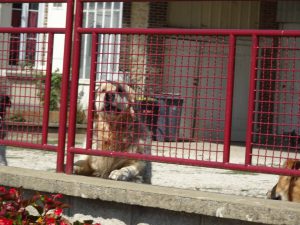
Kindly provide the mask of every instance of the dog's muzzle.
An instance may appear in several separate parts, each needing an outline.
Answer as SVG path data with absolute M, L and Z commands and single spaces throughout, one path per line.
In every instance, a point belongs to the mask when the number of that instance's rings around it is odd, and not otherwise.
M 275 185 L 272 189 L 269 195 L 270 195 L 269 198 L 275 200 L 282 200 L 280 194 L 279 196 L 276 192 L 277 185 Z
M 111 92 L 107 92 L 105 95 L 104 102 L 105 100 L 104 105 L 104 111 L 111 112 L 120 112 L 122 111 L 122 107 L 121 106 L 123 105 L 118 104 L 118 95 L 117 97 L 116 93 Z

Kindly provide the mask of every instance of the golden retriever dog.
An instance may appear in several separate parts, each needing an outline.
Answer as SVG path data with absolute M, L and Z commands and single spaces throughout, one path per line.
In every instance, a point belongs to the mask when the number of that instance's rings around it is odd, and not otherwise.
M 101 82 L 95 94 L 95 108 L 94 131 L 93 146 L 102 151 L 108 151 L 123 152 L 145 154 L 150 154 L 151 144 L 151 136 L 146 126 L 140 122 L 134 109 L 135 93 L 127 84 L 109 81 Z M 75 174 L 95 176 L 103 178 L 107 178 L 115 180 L 141 182 L 146 183 L 150 183 L 151 173 L 151 163 L 140 160 L 124 158 L 93 156 L 87 156 L 86 159 L 77 161 L 74 168 Z
M 273 188 L 272 190 L 267 193 L 267 198 L 270 199 L 288 201 L 296 202 L 300 202 L 300 177 L 292 176 L 280 176 L 278 182 Z M 300 161 L 292 159 L 288 159 L 285 163 L 285 168 L 299 170 L 300 168 Z

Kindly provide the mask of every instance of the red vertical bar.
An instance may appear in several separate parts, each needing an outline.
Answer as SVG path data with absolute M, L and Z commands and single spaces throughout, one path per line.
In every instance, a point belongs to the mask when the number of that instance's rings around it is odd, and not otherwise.
M 254 108 L 255 92 L 256 76 L 257 70 L 256 72 L 257 64 L 258 44 L 258 39 L 256 35 L 253 35 L 252 38 L 251 62 L 250 75 L 250 82 L 248 102 L 248 120 L 246 138 L 246 150 L 245 161 L 245 165 L 251 165 L 252 157 L 251 158 L 252 150 L 252 140 L 253 120 L 253 114 Z
M 53 33 L 49 33 L 48 43 L 47 56 L 46 74 L 45 81 L 45 86 L 44 105 L 43 121 L 42 126 L 42 143 L 43 145 L 47 144 L 48 131 L 49 115 L 50 100 L 51 84 L 52 68 L 53 48 L 53 43 L 54 35 Z
M 93 123 L 93 117 L 94 95 L 96 77 L 95 72 L 96 74 L 97 62 L 97 39 L 98 35 L 96 33 L 92 33 L 92 37 L 91 62 L 90 78 L 89 97 L 88 113 L 87 124 L 87 135 L 86 148 L 89 149 L 92 147 L 92 141 Z
M 79 75 L 80 59 L 81 39 L 81 35 L 77 29 L 81 27 L 82 21 L 82 2 L 79 0 L 76 3 L 75 25 L 74 30 L 74 39 L 73 50 L 72 73 L 72 79 L 70 97 L 70 101 L 69 122 L 68 137 L 67 150 L 66 173 L 70 175 L 73 171 L 74 155 L 70 150 L 71 147 L 74 147 L 75 143 L 76 118 L 77 105 L 78 91 L 78 83 Z
M 234 79 L 235 59 L 236 43 L 236 39 L 234 35 L 230 33 L 229 40 L 229 48 L 228 69 L 228 76 L 226 94 L 226 101 L 225 118 L 225 122 L 224 141 L 223 163 L 228 163 L 230 159 L 230 144 L 231 138 L 232 118 L 232 111 L 233 97 Z
M 61 93 L 60 107 L 59 122 L 60 124 L 58 132 L 58 144 L 57 165 L 57 169 L 56 167 L 57 172 L 64 172 L 64 158 L 65 150 L 66 128 L 67 121 L 68 99 L 68 93 L 70 73 L 71 50 L 72 37 L 73 25 L 73 15 L 74 5 L 73 0 L 69 0 L 67 1 L 66 24 L 65 40 L 64 51 L 64 56 L 62 76 Z

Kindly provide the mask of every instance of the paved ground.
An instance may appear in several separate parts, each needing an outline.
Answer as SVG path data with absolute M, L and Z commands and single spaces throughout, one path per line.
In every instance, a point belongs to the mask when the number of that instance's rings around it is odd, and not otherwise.
M 260 174 L 236 171 L 196 167 L 162 163 L 153 163 L 152 185 L 166 186 L 212 192 L 235 195 L 256 197 L 259 198 L 265 198 L 267 191 L 277 182 L 278 176 L 276 175 Z M 56 155 L 52 152 L 27 149 L 11 147 L 7 147 L 7 158 L 9 166 L 49 171 L 55 172 L 56 163 Z M 156 147 L 155 152 L 159 155 L 166 154 L 165 149 L 169 149 L 168 155 L 180 155 L 185 157 L 194 158 L 196 157 L 204 159 L 212 158 L 217 159 L 221 159 L 218 153 L 205 152 L 201 153 L 191 151 L 187 152 L 183 151 L 187 144 L 189 149 L 196 149 L 196 144 L 187 143 L 153 143 Z M 103 225 L 126 225 L 124 222 L 113 218 L 106 219 L 102 214 L 97 219 L 87 215 L 76 214 L 70 219 L 83 221 L 85 219 L 91 219 Z M 244 161 L 244 148 L 237 146 L 232 147 L 231 162 L 238 163 Z M 51 134 L 48 139 L 48 143 L 57 143 L 57 134 Z M 76 139 L 76 144 L 81 145 L 83 141 L 83 135 L 79 135 Z M 223 146 L 211 146 L 209 147 L 217 150 Z M 178 147 L 175 152 L 171 150 L 174 147 Z M 148 225 L 146 224 L 138 224 L 141 225 Z M 182 151 L 178 150 L 179 147 Z
M 260 174 L 236 171 L 187 166 L 161 163 L 153 163 L 153 169 L 152 184 L 154 185 L 167 186 L 213 192 L 246 196 L 265 198 L 267 191 L 276 183 L 278 176 L 276 175 Z M 56 155 L 52 152 L 27 149 L 23 149 L 12 147 L 7 147 L 7 158 L 9 166 L 36 169 L 38 170 L 55 171 L 55 167 Z M 234 162 L 243 162 L 244 158 L 244 147 L 235 146 L 230 159 Z M 49 135 L 49 143 L 55 143 L 56 141 L 57 135 Z M 83 135 L 79 135 L 76 140 L 76 144 L 80 145 L 83 139 Z M 216 157 L 217 155 L 212 156 L 211 152 L 208 156 L 202 155 L 203 158 L 212 157 Z M 192 157 L 196 157 L 190 151 L 188 154 Z M 177 143 L 177 147 L 181 148 L 185 147 Z M 177 150 L 175 154 L 184 154 Z M 165 147 L 171 147 L 167 142 Z M 191 145 L 189 149 L 193 149 Z M 159 145 L 154 143 L 154 145 Z

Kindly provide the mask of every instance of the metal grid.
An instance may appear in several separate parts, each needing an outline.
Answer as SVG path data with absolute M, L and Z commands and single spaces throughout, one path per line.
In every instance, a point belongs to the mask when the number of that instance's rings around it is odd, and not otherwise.
M 91 35 L 91 60 L 87 139 L 87 145 L 82 147 L 70 145 L 68 167 L 74 154 L 88 154 L 121 157 L 130 157 L 155 161 L 260 172 L 287 174 L 298 174 L 280 167 L 286 158 L 297 158 L 297 124 L 297 104 L 298 42 L 299 32 L 288 32 L 284 34 L 274 31 L 189 30 L 175 29 L 164 30 L 156 29 L 101 29 L 79 28 L 77 35 Z M 134 99 L 133 108 L 138 120 L 108 121 L 118 127 L 127 127 L 129 123 L 145 124 L 150 131 L 152 141 L 145 143 L 142 154 L 128 153 L 120 150 L 120 146 L 126 146 L 126 141 L 115 138 L 116 146 L 109 149 L 99 142 L 99 135 L 103 136 L 110 134 L 106 126 L 98 126 L 101 110 L 94 105 L 105 104 L 106 100 L 97 98 L 100 86 L 108 80 L 128 85 L 134 89 Z M 232 135 L 233 111 L 240 106 L 234 102 L 234 90 L 237 51 L 239 38 L 250 40 L 249 75 L 249 94 L 245 100 L 248 104 L 248 118 L 247 127 L 244 131 L 246 146 L 241 150 L 245 157 L 245 162 L 236 161 L 232 149 Z M 132 131 L 133 136 L 142 137 L 143 129 Z M 118 132 L 126 136 L 128 131 L 120 128 Z M 286 88 L 288 82 L 294 88 Z M 76 90 L 71 97 L 76 99 Z M 69 136 L 72 144 L 72 135 Z
M 105 80 L 112 80 L 122 84 L 127 83 L 134 89 L 134 106 L 135 112 L 139 118 L 138 123 L 145 123 L 152 134 L 152 156 L 169 157 L 177 159 L 190 159 L 199 160 L 222 161 L 225 117 L 226 70 L 228 61 L 228 41 L 226 37 L 222 36 L 167 35 L 117 35 L 105 34 L 98 37 L 96 45 L 98 61 L 95 65 L 95 73 L 92 74 L 96 90 Z M 116 49 L 124 48 L 119 57 L 123 60 L 123 64 L 115 61 L 119 54 Z M 105 49 L 113 48 L 105 54 Z M 94 101 L 92 105 L 102 104 Z M 93 114 L 100 113 L 93 110 Z M 136 135 L 142 135 L 137 131 Z
M 88 154 L 118 157 L 128 157 L 163 162 L 281 174 L 300 174 L 280 167 L 283 161 L 288 158 L 298 159 L 299 133 L 298 119 L 299 111 L 299 31 L 283 31 L 175 29 L 97 28 L 82 27 L 84 11 L 91 6 L 85 1 L 77 1 L 74 35 L 72 78 L 72 87 L 70 95 L 69 127 L 67 151 L 68 155 L 66 173 L 72 173 L 74 154 Z M 57 151 L 57 171 L 63 171 L 68 101 L 68 91 L 72 29 L 73 1 L 68 0 L 66 28 L 0 28 L 0 55 L 1 97 L 9 93 L 12 105 L 5 112 L 6 125 L 0 128 L 0 132 L 8 134 L 5 139 L 0 140 L 1 144 Z M 234 115 L 239 106 L 233 98 L 240 93 L 236 91 L 238 53 L 238 39 L 250 40 L 249 68 L 244 67 L 250 74 L 245 76 L 249 81 L 247 101 L 248 112 L 246 128 L 243 132 L 246 142 L 243 152 L 246 160 L 236 162 L 232 148 Z M 53 145 L 48 143 L 49 115 L 49 96 L 51 92 L 52 52 L 55 34 L 65 34 L 64 61 L 61 94 L 58 142 Z M 122 110 L 128 106 L 128 111 L 117 110 L 122 120 L 109 118 L 107 122 L 115 126 L 115 132 L 109 132 L 99 119 L 103 110 L 100 105 L 112 100 L 107 97 L 101 98 L 99 87 L 108 80 L 112 80 L 124 86 L 129 84 L 131 98 L 120 89 L 115 91 L 122 101 L 119 106 Z M 89 83 L 86 138 L 86 146 L 75 146 L 79 83 L 79 75 L 83 66 Z M 135 153 L 120 151 L 137 139 L 144 139 L 141 152 Z M 80 59 L 83 40 L 90 40 L 86 50 L 90 50 L 90 58 L 84 60 L 84 65 Z M 99 140 L 106 135 L 115 142 L 109 150 Z M 17 121 L 19 113 L 27 121 Z M 44 105 L 40 98 L 44 93 Z M 26 51 L 20 45 L 27 45 Z M 121 139 L 129 136 L 133 139 Z M 66 2 L 55 0 L 51 2 Z M 30 37 L 25 41 L 24 36 Z M 27 2 L 38 2 L 34 0 Z
M 69 80 L 70 59 L 72 30 L 73 1 L 52 0 L 54 1 L 43 1 L 44 4 L 52 2 L 67 3 L 66 20 L 66 28 L 53 28 L 37 27 L 37 14 L 31 13 L 32 18 L 28 22 L 28 27 L 21 27 L 21 22 L 19 17 L 12 21 L 14 27 L 0 27 L 0 91 L 1 125 L 0 129 L 1 135 L 0 144 L 4 145 L 51 151 L 57 151 L 56 170 L 61 173 L 64 169 L 64 158 L 66 127 L 68 86 Z M 54 70 L 52 67 L 53 59 L 53 51 L 55 40 L 59 36 L 64 35 L 65 40 L 62 52 L 64 56 L 62 63 L 62 80 L 60 84 L 60 92 L 58 96 L 59 106 L 59 127 L 57 137 L 58 141 L 55 143 L 48 141 L 50 125 L 50 95 L 55 91 L 51 89 L 53 83 L 52 79 Z M 13 1 L 3 1 L 6 3 L 41 3 L 35 0 L 28 1 L 17 0 Z M 15 7 L 22 7 L 22 4 L 16 4 Z M 37 7 L 39 4 L 32 4 L 31 6 Z M 7 99 L 3 103 L 2 99 Z
M 300 54 L 300 40 L 299 36 L 287 37 L 275 37 L 261 36 L 257 41 L 257 56 L 256 75 L 253 79 L 254 88 L 252 93 L 254 97 L 253 102 L 253 111 L 252 115 L 253 121 L 252 131 L 251 133 L 253 149 L 250 155 L 252 165 L 265 165 L 275 167 L 282 165 L 287 158 L 299 159 L 299 120 L 299 79 L 300 66 L 299 62 Z
M 43 105 L 39 96 L 43 95 L 45 88 L 43 85 L 37 85 L 45 79 L 46 70 L 45 70 L 47 50 L 48 42 L 44 34 L 40 34 L 41 38 L 34 43 L 34 46 L 38 46 L 38 49 L 29 48 L 25 49 L 21 48 L 22 45 L 28 45 L 28 41 L 21 40 L 20 36 L 32 36 L 32 33 L 1 33 L 0 38 L 2 47 L 0 51 L 1 59 L 1 74 L 2 80 L 1 85 L 2 95 L 10 97 L 11 105 L 10 109 L 7 107 L 5 119 L 7 126 L 6 125 L 7 130 L 1 131 L 10 134 L 5 138 L 10 141 L 16 141 L 34 143 L 36 144 L 41 143 L 41 132 L 39 132 L 42 123 L 43 113 Z M 33 36 L 37 36 L 36 32 Z

